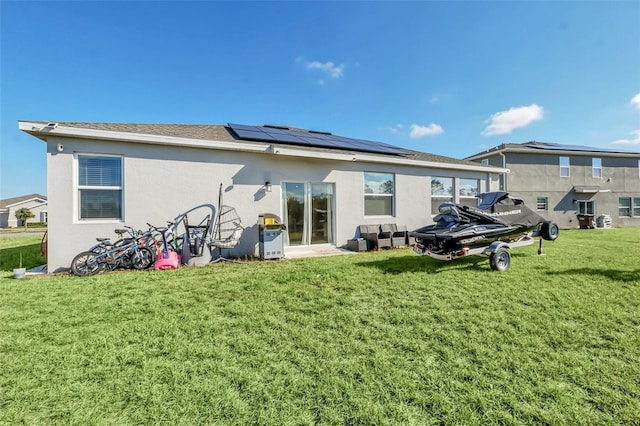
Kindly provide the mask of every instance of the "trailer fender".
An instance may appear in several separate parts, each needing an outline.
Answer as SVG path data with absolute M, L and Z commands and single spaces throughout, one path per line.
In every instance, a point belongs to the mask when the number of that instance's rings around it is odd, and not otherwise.
M 486 256 L 489 256 L 494 253 L 499 249 L 503 247 L 509 251 L 510 247 L 507 243 L 500 241 L 495 241 L 492 243 L 486 248 L 485 249 L 482 254 Z

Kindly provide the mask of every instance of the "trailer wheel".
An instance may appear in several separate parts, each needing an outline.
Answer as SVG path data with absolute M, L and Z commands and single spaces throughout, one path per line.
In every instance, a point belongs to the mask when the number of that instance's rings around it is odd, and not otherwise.
M 542 238 L 549 241 L 553 241 L 557 239 L 559 235 L 559 229 L 558 225 L 552 222 L 548 221 L 542 223 L 541 228 L 541 234 Z
M 490 261 L 490 266 L 492 270 L 500 272 L 504 272 L 508 270 L 510 265 L 511 256 L 509 250 L 504 247 L 499 247 L 495 252 L 491 253 L 489 261 Z

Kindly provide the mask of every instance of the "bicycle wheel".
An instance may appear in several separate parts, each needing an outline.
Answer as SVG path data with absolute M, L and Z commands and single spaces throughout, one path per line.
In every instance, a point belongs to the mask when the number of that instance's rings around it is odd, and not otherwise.
M 131 259 L 131 263 L 133 268 L 139 270 L 145 269 L 151 266 L 154 262 L 153 258 L 153 254 L 151 250 L 145 247 L 143 247 L 138 249 L 136 253 L 134 253 Z
M 73 273 L 78 276 L 87 276 L 94 275 L 101 270 L 101 265 L 97 258 L 98 255 L 95 252 L 87 251 L 79 254 L 74 258 L 71 264 L 71 269 Z
M 147 238 L 143 243 L 142 247 L 146 248 L 150 251 L 152 255 L 152 260 L 151 258 L 152 263 L 156 261 L 157 260 L 157 256 L 159 244 L 158 243 L 155 239 L 151 238 Z

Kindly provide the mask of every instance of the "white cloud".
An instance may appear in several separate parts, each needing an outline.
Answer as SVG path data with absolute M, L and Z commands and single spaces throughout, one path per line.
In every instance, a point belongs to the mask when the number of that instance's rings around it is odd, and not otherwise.
M 443 133 L 443 129 L 441 126 L 434 123 L 432 123 L 427 126 L 422 126 L 415 124 L 411 124 L 410 138 L 413 139 L 421 138 L 427 136 L 432 136 L 437 135 Z
M 404 128 L 404 125 L 400 123 L 393 126 L 387 126 L 380 129 L 386 131 L 387 131 L 393 134 L 397 134 L 398 132 Z
M 630 102 L 631 104 L 636 106 L 636 107 L 640 112 L 640 93 L 639 93 L 635 95 Z
M 344 64 L 337 65 L 330 61 L 324 63 L 317 61 L 313 61 L 309 62 L 305 62 L 304 64 L 307 70 L 312 71 L 319 71 L 326 77 L 318 81 L 319 84 L 325 84 L 326 79 L 339 79 L 343 76 L 344 72 Z M 300 57 L 295 61 L 300 62 Z
M 491 115 L 491 118 L 485 122 L 490 124 L 482 131 L 482 135 L 487 136 L 505 134 L 509 134 L 515 129 L 527 126 L 533 122 L 542 119 L 544 115 L 544 108 L 533 103 L 532 105 L 519 107 L 513 107 L 506 111 L 501 111 Z
M 628 133 L 632 136 L 628 139 L 620 139 L 612 142 L 612 144 L 617 145 L 640 145 L 640 129 Z M 638 96 L 635 97 L 638 98 Z
M 434 104 L 438 102 L 439 102 L 439 98 L 435 96 L 432 96 L 429 101 L 430 104 Z

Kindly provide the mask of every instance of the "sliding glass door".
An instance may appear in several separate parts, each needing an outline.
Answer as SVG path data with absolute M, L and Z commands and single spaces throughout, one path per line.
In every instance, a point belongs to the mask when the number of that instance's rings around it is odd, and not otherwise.
M 290 246 L 301 246 L 313 244 L 330 244 L 334 243 L 333 233 L 335 209 L 334 190 L 334 184 L 303 182 L 288 182 L 282 184 L 283 192 L 283 220 L 287 227 L 286 235 L 289 240 L 284 242 Z

